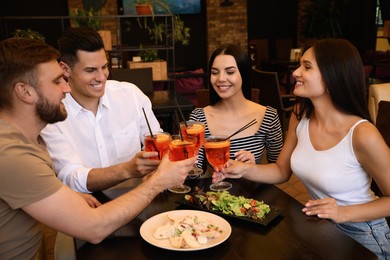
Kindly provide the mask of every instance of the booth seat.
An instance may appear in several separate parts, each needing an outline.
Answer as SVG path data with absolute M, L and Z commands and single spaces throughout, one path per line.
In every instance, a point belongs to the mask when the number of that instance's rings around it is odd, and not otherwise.
M 197 97 L 196 93 L 198 89 L 202 89 L 205 88 L 205 83 L 207 79 L 206 74 L 205 74 L 203 69 L 201 68 L 199 69 L 186 71 L 178 72 L 175 73 L 175 91 L 185 97 L 189 100 L 196 106 L 197 106 Z

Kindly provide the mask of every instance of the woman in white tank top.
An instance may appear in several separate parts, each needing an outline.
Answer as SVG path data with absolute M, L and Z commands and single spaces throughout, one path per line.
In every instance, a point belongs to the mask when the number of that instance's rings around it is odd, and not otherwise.
M 245 164 L 241 162 L 230 160 L 227 164 L 222 178 L 243 178 L 264 183 L 279 183 L 287 181 L 293 172 L 302 180 L 312 197 L 304 206 L 303 211 L 306 215 L 330 219 L 344 232 L 375 253 L 379 259 L 390 259 L 390 231 L 385 218 L 390 216 L 390 150 L 377 129 L 371 122 L 366 99 L 365 80 L 361 58 L 355 47 L 346 40 L 336 39 L 325 39 L 317 42 L 310 48 L 306 50 L 300 61 L 300 65 L 293 73 L 296 83 L 293 93 L 298 97 L 294 112 L 291 118 L 285 144 L 276 162 L 268 165 Z M 377 183 L 383 195 L 378 198 L 370 189 L 372 178 Z

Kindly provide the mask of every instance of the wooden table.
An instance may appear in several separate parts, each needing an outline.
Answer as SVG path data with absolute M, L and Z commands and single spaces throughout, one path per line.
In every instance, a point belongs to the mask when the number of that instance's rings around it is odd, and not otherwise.
M 175 129 L 176 125 L 175 110 L 178 110 L 178 106 L 182 111 L 188 121 L 188 116 L 196 106 L 193 103 L 181 95 L 176 93 L 172 90 L 162 90 L 160 91 L 155 91 L 152 93 L 148 94 L 152 104 L 152 108 L 154 113 L 159 121 L 164 131 L 174 134 L 177 130 Z M 183 122 L 182 118 L 179 119 Z
M 247 222 L 229 217 L 225 217 L 232 226 L 232 233 L 226 241 L 215 247 L 203 250 L 188 252 L 181 252 L 162 249 L 149 244 L 143 240 L 139 234 L 139 228 L 145 220 L 155 215 L 166 211 L 186 208 L 174 202 L 184 197 L 167 191 L 162 193 L 135 219 L 116 233 L 122 236 L 107 238 L 98 245 L 94 245 L 87 243 L 77 250 L 77 259 L 189 259 L 275 259 L 377 259 L 374 254 L 343 233 L 329 221 L 315 217 L 307 217 L 300 211 L 304 206 L 274 185 L 257 184 L 243 179 L 241 180 L 228 180 L 234 184 L 231 193 L 261 200 L 272 206 L 284 209 L 283 213 L 267 226 Z M 109 200 L 118 196 L 127 190 L 106 190 L 103 195 L 98 198 L 101 200 Z M 210 179 L 186 181 L 192 187 L 197 185 L 208 190 Z

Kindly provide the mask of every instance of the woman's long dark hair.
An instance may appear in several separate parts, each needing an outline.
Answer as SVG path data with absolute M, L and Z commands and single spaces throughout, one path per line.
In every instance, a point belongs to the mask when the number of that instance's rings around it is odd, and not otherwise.
M 334 105 L 339 109 L 349 114 L 355 115 L 371 121 L 367 103 L 365 76 L 362 61 L 359 53 L 355 47 L 348 41 L 343 39 L 326 39 L 319 40 L 312 46 L 314 55 L 324 83 Z M 294 113 L 299 120 L 304 116 L 309 117 L 313 111 L 314 107 L 310 99 L 306 98 L 298 98 L 297 101 L 298 106 L 295 107 Z
M 250 83 L 251 77 L 251 65 L 249 57 L 245 53 L 239 46 L 235 45 L 225 45 L 227 46 L 222 46 L 214 50 L 210 58 L 208 69 L 209 81 L 209 85 L 210 105 L 214 105 L 221 100 L 220 96 L 217 93 L 212 86 L 210 81 L 211 69 L 215 59 L 219 55 L 229 55 L 233 56 L 236 61 L 238 69 L 240 73 L 242 80 L 242 88 L 243 94 L 246 99 L 251 99 L 251 87 Z

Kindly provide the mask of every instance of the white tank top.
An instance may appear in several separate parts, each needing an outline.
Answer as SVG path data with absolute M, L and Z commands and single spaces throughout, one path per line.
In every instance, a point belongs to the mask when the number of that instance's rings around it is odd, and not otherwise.
M 354 124 L 343 139 L 336 145 L 328 150 L 320 151 L 315 150 L 311 143 L 309 133 L 309 119 L 305 118 L 299 122 L 296 132 L 298 141 L 295 149 L 291 157 L 291 167 L 293 172 L 299 177 L 306 187 L 313 199 L 317 199 L 329 197 L 336 199 L 338 205 L 350 205 L 366 203 L 375 199 L 375 195 L 371 190 L 371 182 L 372 178 L 367 174 L 355 156 L 352 144 L 353 131 L 357 125 L 367 120 L 361 120 Z

